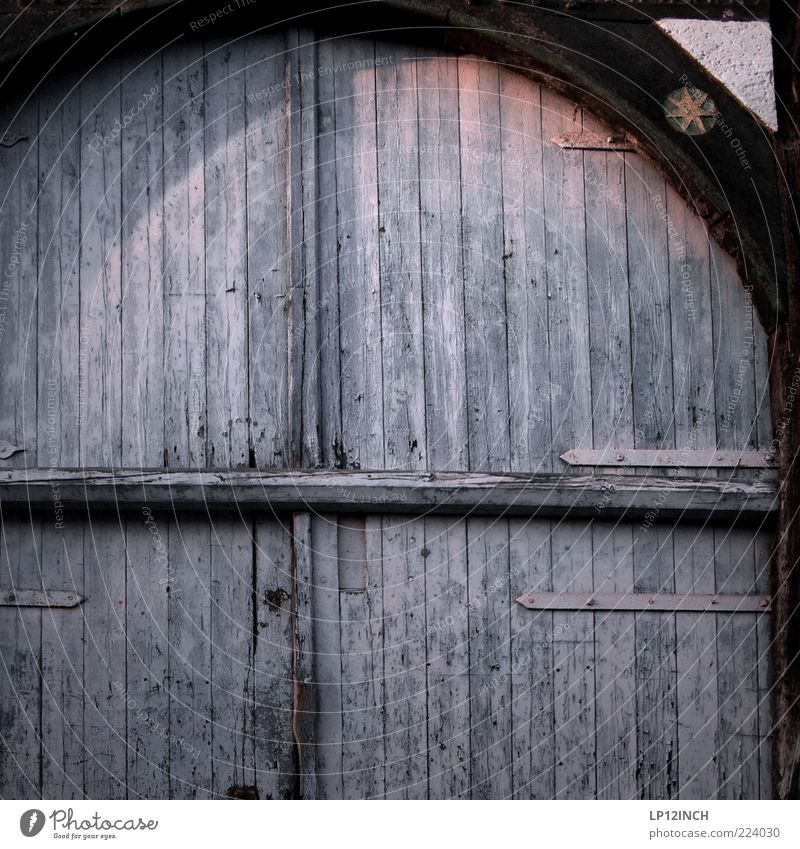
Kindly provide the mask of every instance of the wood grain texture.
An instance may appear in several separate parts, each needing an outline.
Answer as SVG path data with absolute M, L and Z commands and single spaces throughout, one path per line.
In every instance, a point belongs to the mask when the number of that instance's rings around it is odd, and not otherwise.
M 384 386 L 380 351 L 382 294 L 379 270 L 377 164 L 375 114 L 375 49 L 373 43 L 345 40 L 334 43 L 335 64 L 361 64 L 361 69 L 335 74 L 335 106 L 337 185 L 337 219 L 339 302 L 340 375 L 342 415 L 342 447 L 340 465 L 351 468 L 383 468 L 386 462 L 384 439 Z
M 0 680 L 5 697 L 0 728 L 0 796 L 5 799 L 16 798 L 35 798 L 41 794 L 42 730 L 40 704 L 42 689 L 40 669 L 42 642 L 42 618 L 49 612 L 30 608 L 5 608 L 0 611 Z M 0 583 L 10 587 L 41 587 L 41 579 L 36 572 L 37 552 L 41 545 L 41 519 L 29 522 L 4 519 L 0 544 Z
M 425 370 L 426 436 L 428 467 L 434 470 L 467 469 L 469 464 L 467 424 L 463 254 L 462 249 L 460 188 L 458 62 L 450 56 L 426 53 L 417 59 L 417 140 L 419 151 L 420 252 L 423 300 L 423 335 Z
M 699 799 L 708 793 L 708 788 L 719 788 L 719 747 L 717 675 L 718 665 L 715 616 L 698 617 L 683 613 L 675 613 L 677 682 L 679 799 Z M 696 527 L 676 528 L 674 535 L 675 553 L 675 588 L 677 592 L 713 592 L 715 582 L 713 537 Z
M 255 787 L 252 716 L 253 620 L 253 536 L 250 519 L 226 518 L 214 522 L 211 541 L 211 626 L 212 768 L 212 788 L 215 796 L 235 795 L 234 787 Z
M 126 627 L 127 647 L 126 676 L 124 682 L 120 677 L 114 686 L 127 714 L 127 782 L 128 798 L 168 798 L 170 786 L 169 729 L 169 689 L 170 685 L 168 612 L 170 573 L 168 523 L 163 514 L 140 514 L 127 517 L 125 528 L 126 573 Z
M 511 606 L 511 658 L 513 734 L 513 781 L 514 797 L 520 799 L 554 799 L 555 795 L 556 732 L 554 722 L 554 642 L 553 613 L 548 611 L 527 612 L 515 604 Z M 517 599 L 519 590 L 524 587 L 533 591 L 552 591 L 551 523 L 546 520 L 528 520 L 510 520 L 509 525 L 509 546 L 511 597 Z
M 427 670 L 428 762 L 428 797 L 434 799 L 468 798 L 470 787 L 470 661 L 468 627 L 468 587 L 466 521 L 427 517 L 424 521 L 425 541 L 421 553 L 425 561 L 425 603 Z
M 213 39 L 206 42 L 204 106 L 205 122 L 205 161 L 206 295 L 206 380 L 211 389 L 208 400 L 208 465 L 226 468 L 248 467 L 249 462 L 248 312 L 247 247 L 245 149 L 245 116 L 244 43 Z
M 21 290 L 17 309 L 29 312 L 37 295 L 36 332 L 16 352 L 16 369 L 2 379 L 25 401 L 20 368 L 38 351 L 37 409 L 54 415 L 39 415 L 35 444 L 12 464 L 121 464 L 224 468 L 307 466 L 467 470 L 562 471 L 561 453 L 575 447 L 711 447 L 718 438 L 737 449 L 769 446 L 766 339 L 730 259 L 710 241 L 708 230 L 643 157 L 633 152 L 563 149 L 550 140 L 562 131 L 590 129 L 601 136 L 611 130 L 557 94 L 488 62 L 355 38 L 327 39 L 304 29 L 227 41 L 220 38 L 171 46 L 151 56 L 137 50 L 89 71 L 83 81 L 64 74 L 13 119 L 20 132 L 42 129 L 37 146 L 40 196 L 26 188 L 25 202 L 36 225 L 37 252 L 25 257 L 28 278 L 39 273 L 38 293 Z M 33 168 L 32 141 L 2 149 L 9 168 Z M 23 411 L 18 405 L 3 408 L 15 434 Z M 8 169 L 5 184 L 22 204 L 21 184 Z M 19 211 L 3 221 L 10 240 L 21 219 Z M 738 409 L 745 393 L 756 406 L 746 420 Z M 9 332 L 20 338 L 19 313 L 9 313 Z M 38 418 L 29 395 L 25 417 Z
M 592 619 L 579 613 L 553 612 L 553 674 L 555 749 L 555 798 L 590 798 L 597 793 L 597 781 L 594 734 L 597 708 L 594 687 L 596 658 Z M 567 520 L 554 524 L 551 537 L 553 591 L 579 591 L 592 589 L 592 528 L 586 524 Z
M 0 289 L 0 353 L 4 364 L 0 374 L 0 433 L 3 439 L 23 449 L 4 462 L 9 467 L 32 465 L 36 460 L 37 438 L 37 276 L 39 263 L 37 198 L 38 182 L 38 95 L 33 95 L 27 104 L 15 96 L 3 101 L 0 123 L 4 136 L 18 140 L 13 146 L 0 148 L 0 264 L 4 272 Z
M 83 538 L 84 591 L 91 600 L 90 604 L 81 607 L 84 621 L 83 649 L 84 670 L 83 674 L 84 702 L 81 726 L 84 749 L 83 780 L 85 797 L 95 799 L 127 798 L 127 714 L 121 707 L 117 683 L 127 678 L 126 653 L 126 573 L 124 566 L 124 524 L 102 518 L 86 525 Z
M 759 797 L 758 661 L 757 628 L 759 618 L 755 615 L 733 615 L 717 614 L 717 669 L 720 798 L 750 799 Z M 735 529 L 727 529 L 714 532 L 714 564 L 717 589 L 723 592 L 753 592 L 755 585 L 755 542 L 752 534 Z
M 513 795 L 512 770 L 512 733 L 509 562 L 508 520 L 472 518 L 467 521 L 467 538 L 470 662 L 470 789 L 472 799 L 509 798 Z
M 213 612 L 211 600 L 211 532 L 207 522 L 201 519 L 186 518 L 169 523 L 169 558 L 173 573 L 170 579 L 169 587 L 170 753 L 170 797 L 177 798 L 205 799 L 212 795 L 212 733 L 213 711 L 211 673 L 212 646 L 211 637 Z
M 316 779 L 319 799 L 341 799 L 343 791 L 342 758 L 343 729 L 339 565 L 338 523 L 334 515 L 318 515 L 313 517 L 311 530 L 314 562 L 313 602 L 314 618 L 314 679 L 316 695 L 317 727 Z M 365 573 L 367 565 L 365 561 L 360 564 Z M 364 537 L 364 554 L 367 541 Z
M 255 522 L 254 583 L 253 716 L 255 782 L 261 799 L 290 799 L 296 785 L 292 729 L 293 682 L 292 661 L 292 617 L 291 594 L 292 587 L 291 536 L 289 528 L 279 520 L 262 518 Z
M 121 133 L 113 133 L 114 121 L 121 121 L 120 86 L 120 60 L 110 59 L 81 81 L 79 93 L 81 120 L 80 137 L 81 149 L 80 206 L 81 241 L 78 262 L 80 285 L 80 325 L 78 369 L 78 417 L 81 465 L 118 467 L 121 460 L 122 418 L 121 351 L 121 171 Z M 102 136 L 102 143 L 97 145 L 97 135 Z
M 288 350 L 287 319 L 289 303 L 288 292 L 290 281 L 289 186 L 290 140 L 288 131 L 289 91 L 286 85 L 285 37 L 278 35 L 269 38 L 245 41 L 245 127 L 248 308 L 248 368 L 251 441 L 255 462 L 259 468 L 282 467 L 287 463 L 289 451 L 288 416 Z
M 84 717 L 85 675 L 84 658 L 84 615 L 81 608 L 63 609 L 52 608 L 42 612 L 41 674 L 42 678 L 41 712 L 42 718 L 42 797 L 67 799 L 82 798 L 84 791 L 84 764 L 87 754 L 82 732 Z M 79 523 L 73 522 L 60 529 L 55 529 L 51 523 L 42 521 L 40 563 L 47 564 L 42 576 L 52 585 L 84 595 L 84 530 Z
M 367 592 L 340 592 L 342 704 L 342 792 L 343 798 L 382 798 L 385 793 L 385 757 L 384 728 L 385 690 L 382 544 L 383 540 L 381 516 L 371 516 L 366 522 Z
M 204 467 L 208 465 L 206 432 L 208 424 L 206 289 L 206 270 L 204 103 L 205 75 L 202 44 L 191 42 L 165 52 L 163 57 L 164 163 L 164 236 L 165 242 L 164 275 L 165 298 L 164 313 L 165 400 L 164 419 L 164 465 L 168 467 Z
M 80 105 L 77 86 L 79 74 L 73 73 L 53 82 L 39 96 L 39 197 L 37 212 L 39 223 L 38 256 L 39 282 L 37 293 L 38 364 L 37 429 L 37 463 L 46 466 L 79 466 L 78 392 L 76 388 L 79 372 L 80 298 L 79 288 L 80 200 L 80 182 L 82 154 L 80 131 Z
M 675 799 L 678 791 L 678 754 L 677 723 L 678 719 L 675 621 L 670 613 L 641 613 L 635 615 L 635 639 L 637 647 L 636 682 L 637 742 L 637 797 L 645 799 Z M 674 570 L 674 541 L 672 529 L 654 525 L 650 528 L 640 527 L 635 529 L 633 543 L 634 587 L 636 591 L 657 591 L 674 592 L 676 584 Z
M 428 793 L 427 732 L 428 725 L 427 706 L 425 591 L 424 522 L 420 519 L 384 517 L 382 526 L 384 655 L 383 659 L 385 708 L 384 714 L 385 798 L 404 799 L 424 799 Z
M 633 612 L 606 611 L 594 613 L 596 742 L 597 750 L 597 798 L 632 799 L 637 797 L 636 774 L 637 746 L 636 723 L 636 665 L 635 616 Z M 596 521 L 592 527 L 594 592 L 628 591 L 634 585 L 633 531 L 631 527 Z
M 378 42 L 375 49 L 382 62 L 375 69 L 379 223 L 379 266 L 381 282 L 381 315 L 384 394 L 385 467 L 389 468 L 418 469 L 427 467 L 425 428 L 426 409 L 421 252 L 420 178 L 417 111 L 417 64 L 414 52 Z
M 461 236 L 464 271 L 464 296 L 466 351 L 466 374 L 470 470 L 495 471 L 508 466 L 509 444 L 509 401 L 503 223 L 502 171 L 500 159 L 495 152 L 501 148 L 499 104 L 499 74 L 496 66 L 476 58 L 460 58 L 458 63 L 459 109 L 459 139 L 461 155 Z
M 164 237 L 163 86 L 161 53 L 137 52 L 123 59 L 121 72 L 120 111 L 123 116 L 132 116 L 121 139 L 121 245 L 122 257 L 121 306 L 122 464 L 142 467 L 164 465 L 164 416 L 165 394 L 164 367 L 164 257 L 167 248 Z
M 103 506 L 115 509 L 179 505 L 184 511 L 289 509 L 334 510 L 345 505 L 350 512 L 451 513 L 597 517 L 641 517 L 649 527 L 658 519 L 748 520 L 762 522 L 775 510 L 776 487 L 774 482 L 737 478 L 733 480 L 636 476 L 576 476 L 440 473 L 288 472 L 159 472 L 57 471 L 37 469 L 0 472 L 0 494 L 8 506 L 48 506 L 52 500 L 52 486 L 58 486 L 61 503 L 68 506 Z

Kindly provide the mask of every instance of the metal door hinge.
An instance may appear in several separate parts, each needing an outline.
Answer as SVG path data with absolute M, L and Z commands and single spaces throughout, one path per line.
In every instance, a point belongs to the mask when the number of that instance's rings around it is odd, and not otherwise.
M 5 440 L 0 440 L 0 460 L 4 460 L 9 458 L 14 454 L 18 452 L 24 452 L 24 448 L 16 446 Z
M 44 590 L 23 590 L 4 588 L 0 588 L 0 606 L 33 607 L 66 608 L 74 608 L 83 603 L 86 599 L 74 591 Z
M 767 612 L 771 609 L 769 596 L 755 595 L 741 595 L 641 593 L 563 593 L 530 591 L 515 600 L 525 608 L 533 610 L 606 611 L 722 612 L 741 613 Z
M 560 147 L 566 149 L 609 151 L 634 151 L 634 146 L 623 137 L 612 135 L 600 135 L 586 131 L 574 131 L 572 132 L 564 132 L 553 137 L 551 141 Z
M 561 459 L 569 465 L 578 466 L 670 467 L 675 468 L 775 468 L 774 459 L 765 452 L 717 450 L 690 450 L 686 449 L 662 450 L 620 448 L 606 448 L 604 449 L 572 449 L 561 455 Z

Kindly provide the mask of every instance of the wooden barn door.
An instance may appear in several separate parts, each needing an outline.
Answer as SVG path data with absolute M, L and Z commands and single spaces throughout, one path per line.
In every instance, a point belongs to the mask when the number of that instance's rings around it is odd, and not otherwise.
M 769 538 L 746 529 L 710 529 L 694 524 L 666 525 L 645 533 L 627 524 L 600 521 L 384 515 L 316 517 L 312 531 L 315 585 L 314 630 L 317 791 L 321 797 L 456 798 L 756 798 L 770 793 L 768 661 L 769 617 L 760 606 L 768 596 L 764 571 Z
M 71 514 L 60 529 L 47 516 L 31 519 L 4 518 L 1 583 L 9 593 L 0 600 L 0 653 L 4 701 L 0 774 L 5 798 L 183 798 L 234 797 L 289 798 L 298 796 L 293 733 L 293 555 L 291 519 L 184 515 L 144 508 L 126 516 Z
M 21 111 L 7 103 L 14 146 L 0 148 L 7 197 L 2 240 L 20 253 L 5 323 L 0 439 L 15 449 L 1 460 L 0 674 L 11 703 L 0 715 L 0 794 L 7 796 L 295 797 L 753 798 L 770 796 L 769 549 L 776 483 L 770 464 L 766 339 L 732 259 L 711 239 L 704 223 L 632 144 L 555 92 L 488 61 L 410 46 L 292 31 L 229 39 L 220 33 L 145 55 L 116 56 L 48 83 Z M 85 596 L 79 606 L 56 605 L 50 592 Z

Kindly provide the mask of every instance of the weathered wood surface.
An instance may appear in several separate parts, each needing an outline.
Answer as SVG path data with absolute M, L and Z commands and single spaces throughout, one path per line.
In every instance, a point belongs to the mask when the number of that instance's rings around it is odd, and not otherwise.
M 618 523 L 526 519 L 295 514 L 291 525 L 270 518 L 173 519 L 153 511 L 134 517 L 96 517 L 85 531 L 77 522 L 58 532 L 16 519 L 5 520 L 4 540 L 17 546 L 18 560 L 2 581 L 29 584 L 40 569 L 45 584 L 88 594 L 81 608 L 0 608 L 0 649 L 15 708 L 3 714 L 3 794 L 193 798 L 255 795 L 264 798 L 440 797 L 445 798 L 689 798 L 704 795 L 754 799 L 769 792 L 769 666 L 756 656 L 769 639 L 768 613 L 749 605 L 719 613 L 689 601 L 671 610 L 624 610 L 602 604 L 582 609 L 526 609 L 513 601 L 524 589 L 595 596 L 627 592 L 632 580 L 640 594 L 711 592 L 718 597 L 762 595 L 768 533 L 684 525 L 645 528 Z
M 0 671 L 15 704 L 1 716 L 0 795 L 59 797 L 290 797 L 751 798 L 770 795 L 770 622 L 768 612 L 707 613 L 694 610 L 526 610 L 513 599 L 533 593 L 767 596 L 768 532 L 727 524 L 768 520 L 778 493 L 770 476 L 735 473 L 586 475 L 558 459 L 567 449 L 765 452 L 771 439 L 765 401 L 767 347 L 746 290 L 697 217 L 636 152 L 562 149 L 554 135 L 606 128 L 560 96 L 491 63 L 356 39 L 318 40 L 312 32 L 178 45 L 146 59 L 132 54 L 52 83 L 13 119 L 27 143 L 0 151 L 4 269 L 21 222 L 31 221 L 4 317 L 1 438 L 26 449 L 0 463 L 3 585 L 86 595 L 82 608 L 0 608 Z M 67 522 L 47 523 L 56 501 L 66 506 Z M 109 131 L 130 114 L 124 134 Z
M 6 507 L 50 507 L 54 484 L 58 487 L 61 502 L 68 507 L 94 507 L 124 510 L 142 506 L 183 510 L 326 510 L 346 508 L 348 512 L 453 513 L 600 516 L 644 517 L 650 521 L 676 518 L 724 521 L 751 519 L 764 520 L 774 509 L 776 486 L 770 481 L 640 477 L 433 473 L 307 472 L 175 472 L 35 470 L 0 471 L 0 503 Z
M 2 377 L 2 390 L 19 401 L 4 407 L 5 438 L 26 449 L 6 466 L 56 465 L 280 468 L 296 465 L 359 468 L 561 471 L 560 453 L 572 448 L 715 448 L 766 450 L 770 438 L 766 404 L 740 403 L 741 386 L 766 386 L 765 334 L 753 317 L 752 298 L 699 219 L 636 152 L 562 149 L 550 139 L 560 131 L 607 128 L 564 98 L 491 63 L 356 39 L 318 40 L 313 32 L 291 32 L 175 45 L 149 58 L 135 54 L 99 64 L 80 82 L 64 75 L 23 108 L 13 124 L 37 141 L 2 150 L 6 204 L 4 257 L 12 255 L 16 228 L 33 220 L 21 251 L 15 293 L 4 327 L 16 366 Z M 38 408 L 27 384 L 37 350 Z M 38 194 L 30 190 L 34 146 L 38 149 Z

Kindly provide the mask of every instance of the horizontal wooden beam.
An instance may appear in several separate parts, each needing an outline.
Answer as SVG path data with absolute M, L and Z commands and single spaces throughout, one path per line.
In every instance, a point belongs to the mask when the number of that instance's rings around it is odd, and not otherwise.
M 536 592 L 532 591 L 518 598 L 517 602 L 525 608 L 533 610 L 606 611 L 646 611 L 715 613 L 719 612 L 740 613 L 768 612 L 770 608 L 770 598 L 764 595 L 732 595 L 644 593 L 570 593 Z
M 532 475 L 467 473 L 328 471 L 271 472 L 255 471 L 180 471 L 12 469 L 0 472 L 0 508 L 75 508 L 134 509 L 142 507 L 213 511 L 225 510 L 413 513 L 426 513 L 563 516 L 567 515 L 599 518 L 640 517 L 650 522 L 680 518 L 705 521 L 762 520 L 776 508 L 777 483 L 756 479 L 717 479 L 671 478 L 642 475 Z

